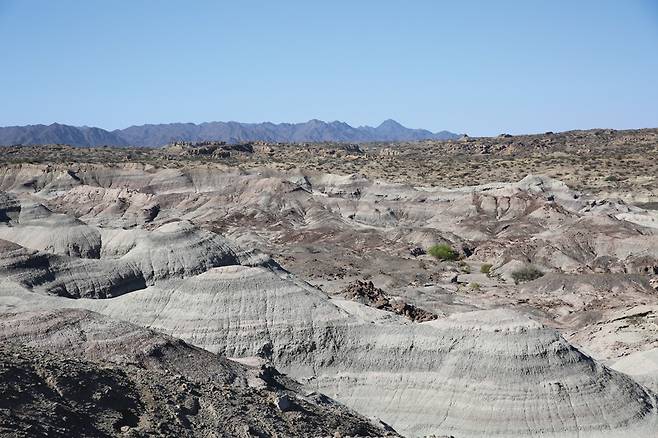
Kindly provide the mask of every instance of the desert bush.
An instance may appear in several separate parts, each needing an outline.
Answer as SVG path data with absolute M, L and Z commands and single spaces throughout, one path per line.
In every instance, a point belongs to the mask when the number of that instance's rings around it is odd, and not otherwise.
M 537 268 L 533 266 L 526 266 L 524 267 L 512 272 L 511 275 L 516 284 L 524 282 L 532 281 L 541 277 L 545 274 Z
M 438 244 L 440 245 L 435 245 L 429 248 L 427 252 L 436 259 L 444 261 L 448 261 L 457 260 L 459 256 L 457 252 L 452 249 L 452 247 L 446 244 Z
M 490 272 L 493 265 L 488 263 L 481 265 L 480 272 L 488 275 Z

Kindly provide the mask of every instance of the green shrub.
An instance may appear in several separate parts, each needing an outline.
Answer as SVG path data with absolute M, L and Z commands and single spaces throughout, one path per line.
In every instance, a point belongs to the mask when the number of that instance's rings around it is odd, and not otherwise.
M 480 269 L 480 272 L 488 275 L 493 265 L 488 263 L 487 264 L 483 264 Z
M 473 282 L 474 283 L 470 283 L 469 286 L 472 290 L 477 291 L 481 290 L 479 289 L 481 288 L 479 283 Z
M 525 282 L 532 281 L 541 277 L 545 274 L 534 266 L 526 266 L 524 267 L 512 272 L 511 275 L 516 284 L 521 282 Z
M 457 260 L 459 256 L 457 252 L 452 249 L 449 245 L 443 244 L 438 244 L 440 245 L 435 245 L 429 248 L 427 252 L 432 256 L 439 260 L 448 261 Z

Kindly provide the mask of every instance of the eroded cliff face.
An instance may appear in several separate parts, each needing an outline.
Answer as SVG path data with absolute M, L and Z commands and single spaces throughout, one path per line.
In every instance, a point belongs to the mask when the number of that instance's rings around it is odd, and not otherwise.
M 151 328 L 223 357 L 264 360 L 312 390 L 324 393 L 364 415 L 378 418 L 406 435 L 503 436 L 651 436 L 658 426 L 655 394 L 631 378 L 608 367 L 622 355 L 656 349 L 658 298 L 651 279 L 658 264 L 658 217 L 657 212 L 578 194 L 557 180 L 531 175 L 514 184 L 494 184 L 456 189 L 424 188 L 366 180 L 362 177 L 262 170 L 246 173 L 206 165 L 177 169 L 158 169 L 141 165 L 106 166 L 92 165 L 20 166 L 3 167 L 0 187 L 0 335 L 38 348 L 61 344 L 70 331 L 49 331 L 45 338 L 27 328 L 40 326 L 44 317 L 23 312 L 54 312 L 64 328 L 77 312 L 95 311 L 105 316 L 102 323 Z M 422 323 L 332 294 L 357 279 L 369 279 L 389 295 L 439 317 Z M 462 256 L 460 261 L 439 263 L 419 250 L 437 243 L 449 244 Z M 516 285 L 511 279 L 515 268 L 531 264 L 545 274 L 533 282 Z M 78 356 L 92 359 L 106 338 L 90 347 L 88 341 L 69 341 Z M 621 311 L 635 315 L 632 325 L 610 332 Z M 127 356 L 128 343 L 114 348 L 111 358 Z M 614 343 L 597 335 L 602 330 L 614 337 Z

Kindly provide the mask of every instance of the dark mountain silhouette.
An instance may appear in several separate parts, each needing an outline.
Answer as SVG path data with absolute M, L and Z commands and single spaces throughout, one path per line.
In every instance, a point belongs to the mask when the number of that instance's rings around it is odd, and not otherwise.
M 210 140 L 220 140 L 233 143 L 248 141 L 291 142 L 318 142 L 327 141 L 350 142 L 394 141 L 432 139 L 449 139 L 458 138 L 457 134 L 446 131 L 435 133 L 421 129 L 409 129 L 390 119 L 375 128 L 367 126 L 355 128 L 346 123 L 337 121 L 327 122 L 314 119 L 307 122 L 292 124 L 288 123 L 274 124 L 269 122 L 261 123 L 215 122 L 202 123 L 198 125 L 190 123 L 181 123 L 134 126 L 121 130 L 113 131 L 131 144 L 147 146 L 160 146 L 175 140 L 193 141 Z
M 190 141 L 217 140 L 232 143 L 251 141 L 286 142 L 321 142 L 326 141 L 349 142 L 400 141 L 431 139 L 454 139 L 459 135 L 446 131 L 434 133 L 423 129 L 409 129 L 390 119 L 376 127 L 362 126 L 355 128 L 346 123 L 337 121 L 327 122 L 314 119 L 307 122 L 294 124 L 286 123 L 276 124 L 268 122 L 262 123 L 212 122 L 198 124 L 190 123 L 150 124 L 130 127 L 122 130 L 107 131 L 99 128 L 77 127 L 61 124 L 17 126 L 0 128 L 0 145 L 61 143 L 77 146 L 98 146 L 102 145 L 117 146 L 146 146 L 153 147 L 162 146 L 173 141 Z
M 91 127 L 77 127 L 55 123 L 48 125 L 35 125 L 4 127 L 0 127 L 0 145 L 29 144 L 68 144 L 74 146 L 100 146 L 104 145 L 121 146 L 126 146 L 129 144 L 116 134 L 99 128 Z

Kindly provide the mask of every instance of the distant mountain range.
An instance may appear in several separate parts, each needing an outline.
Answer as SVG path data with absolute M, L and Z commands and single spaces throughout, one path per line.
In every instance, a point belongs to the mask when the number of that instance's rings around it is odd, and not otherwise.
M 35 125 L 4 127 L 0 127 L 0 145 L 9 145 L 22 144 L 26 145 L 39 144 L 67 144 L 75 146 L 100 146 L 104 145 L 121 146 L 126 146 L 129 144 L 115 133 L 98 128 L 88 127 L 77 127 L 55 123 L 49 125 Z
M 391 119 L 385 121 L 377 127 L 361 126 L 355 128 L 344 122 L 324 122 L 316 119 L 303 123 L 250 123 L 228 122 L 152 124 L 131 127 L 120 130 L 109 131 L 94 127 L 78 127 L 60 124 L 0 127 L 0 145 L 67 144 L 74 146 L 136 146 L 153 147 L 162 146 L 175 141 L 193 141 L 214 140 L 235 143 L 251 141 L 284 142 L 363 142 L 386 141 L 406 141 L 430 139 L 454 139 L 460 136 L 448 131 L 432 132 L 428 130 L 407 128 Z

